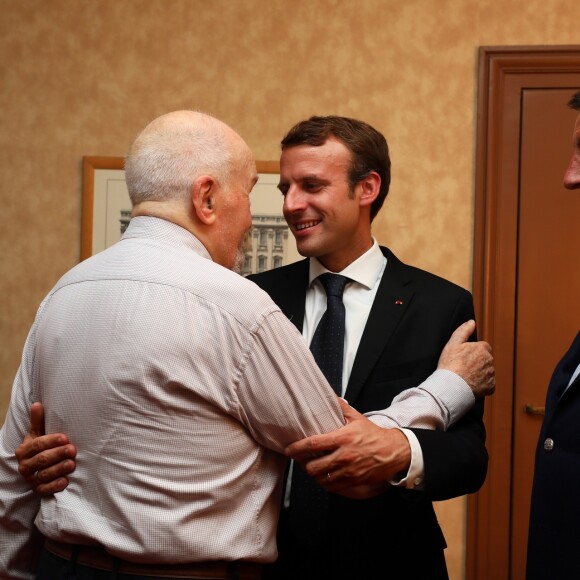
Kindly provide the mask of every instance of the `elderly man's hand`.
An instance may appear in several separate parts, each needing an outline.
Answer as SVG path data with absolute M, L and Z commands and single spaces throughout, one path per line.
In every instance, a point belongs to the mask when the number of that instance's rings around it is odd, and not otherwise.
M 338 399 L 347 423 L 344 427 L 326 434 L 312 436 L 296 442 L 288 446 L 285 451 L 286 455 L 299 462 L 309 475 L 313 476 L 322 487 L 329 491 L 355 499 L 362 499 L 382 493 L 389 487 L 388 481 L 402 472 L 407 472 L 410 466 L 411 454 L 410 446 L 405 435 L 399 429 L 385 429 L 377 426 L 364 416 L 351 407 L 344 400 Z
M 438 364 L 438 369 L 446 369 L 454 372 L 465 380 L 472 390 L 475 397 L 480 398 L 493 394 L 495 390 L 495 370 L 491 347 L 486 341 L 468 342 L 469 338 L 475 329 L 475 322 L 470 320 L 458 327 L 448 341 L 441 354 Z
M 76 447 L 68 442 L 68 437 L 60 433 L 44 435 L 44 409 L 41 403 L 34 403 L 31 408 L 30 418 L 31 422 L 29 432 L 16 450 L 16 457 L 19 462 L 19 471 L 34 491 L 41 496 L 47 496 L 64 490 L 68 485 L 69 481 L 66 476 L 75 470 Z

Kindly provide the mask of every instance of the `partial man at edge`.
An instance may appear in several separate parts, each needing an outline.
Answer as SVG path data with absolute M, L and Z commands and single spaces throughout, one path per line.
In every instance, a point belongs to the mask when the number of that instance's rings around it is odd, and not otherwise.
M 574 339 L 569 349 L 555 369 L 548 388 L 544 416 L 536 451 L 534 474 L 531 503 L 526 575 L 527 580 L 543 580 L 547 578 L 557 578 L 563 580 L 577 578 L 579 573 L 577 551 L 580 543 L 580 331 Z M 568 106 L 578 112 L 573 133 L 573 154 L 564 177 L 564 186 L 570 190 L 580 190 L 580 90 L 569 101 Z

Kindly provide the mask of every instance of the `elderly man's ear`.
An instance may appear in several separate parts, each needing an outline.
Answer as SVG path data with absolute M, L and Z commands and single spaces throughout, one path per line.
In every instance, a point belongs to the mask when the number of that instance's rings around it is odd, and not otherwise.
M 215 196 L 217 189 L 217 184 L 213 177 L 205 175 L 198 178 L 194 183 L 192 189 L 192 201 L 194 210 L 197 217 L 204 225 L 212 225 L 215 221 L 216 217 L 215 206 Z

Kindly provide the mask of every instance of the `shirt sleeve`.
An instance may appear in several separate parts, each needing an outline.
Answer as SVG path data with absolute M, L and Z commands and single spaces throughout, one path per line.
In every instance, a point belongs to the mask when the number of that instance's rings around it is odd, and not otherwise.
M 269 313 L 253 335 L 242 370 L 237 391 L 240 417 L 255 439 L 261 444 L 280 453 L 291 443 L 312 435 L 326 433 L 344 426 L 344 420 L 337 397 L 320 370 L 297 329 L 278 309 Z
M 0 431 L 0 488 L 2 492 L 0 503 L 0 538 L 2 538 L 0 553 L 0 579 L 13 579 L 32 580 L 35 576 L 36 562 L 43 539 L 34 524 L 40 505 L 40 498 L 32 490 L 18 472 L 18 462 L 15 456 L 15 450 L 27 434 L 29 419 L 29 410 L 37 395 L 34 391 L 32 379 L 36 323 L 32 329 L 25 345 L 21 365 L 17 373 L 12 389 L 11 400 L 4 425 Z
M 417 387 L 405 390 L 394 398 L 390 406 L 382 410 L 369 412 L 365 414 L 370 420 L 379 426 L 385 428 L 405 427 L 414 428 L 420 428 L 445 431 L 469 411 L 475 403 L 475 398 L 469 386 L 460 376 L 453 372 L 445 369 L 438 369 Z
M 445 431 L 467 413 L 474 406 L 475 398 L 468 384 L 457 373 L 444 369 L 438 369 L 416 388 L 407 389 L 394 398 L 392 404 L 386 409 L 365 413 L 369 420 L 384 428 L 399 428 L 408 439 L 411 450 L 411 463 L 408 471 L 403 478 L 390 480 L 391 485 L 404 487 L 408 489 L 421 489 L 424 478 L 424 461 L 421 447 L 415 434 L 405 427 Z

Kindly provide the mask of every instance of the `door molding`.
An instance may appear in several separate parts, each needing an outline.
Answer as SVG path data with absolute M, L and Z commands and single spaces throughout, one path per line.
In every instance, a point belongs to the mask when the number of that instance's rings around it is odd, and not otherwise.
M 466 555 L 466 578 L 473 580 L 510 578 L 510 545 L 514 392 L 518 202 L 519 192 L 519 159 L 522 91 L 537 88 L 565 88 L 561 79 L 569 74 L 571 94 L 580 88 L 580 46 L 525 47 L 480 47 L 479 52 L 475 200 L 473 291 L 478 324 L 478 335 L 492 345 L 495 360 L 497 389 L 494 395 L 486 401 L 485 421 L 487 432 L 487 446 L 490 458 L 486 482 L 478 493 L 468 497 Z M 558 72 L 558 80 L 550 76 Z

